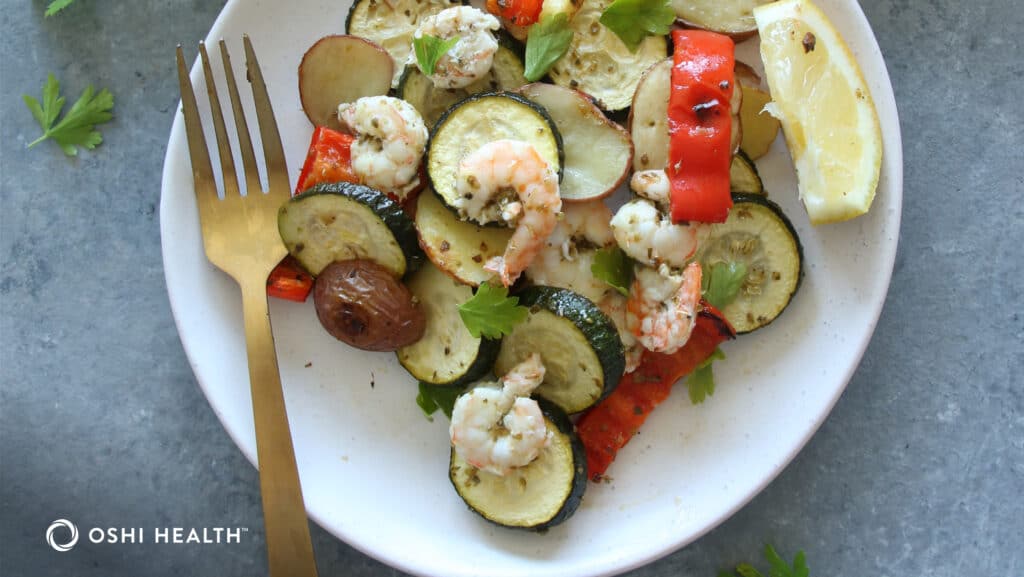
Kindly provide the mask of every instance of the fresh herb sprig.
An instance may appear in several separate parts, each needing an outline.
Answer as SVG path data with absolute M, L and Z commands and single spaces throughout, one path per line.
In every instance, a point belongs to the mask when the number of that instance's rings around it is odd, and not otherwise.
M 424 35 L 420 37 L 414 38 L 412 42 L 419 67 L 424 74 L 429 76 L 434 74 L 438 61 L 459 41 L 459 37 L 450 38 L 446 40 L 430 35 Z
M 702 279 L 702 290 L 704 299 L 713 306 L 720 309 L 731 303 L 738 295 L 746 278 L 748 270 L 744 263 L 736 261 L 718 262 L 705 268 L 705 273 Z
M 633 270 L 632 261 L 618 246 L 603 248 L 596 251 L 591 268 L 591 272 L 595 278 L 603 281 L 615 289 L 624 296 L 628 296 L 633 277 Z
M 111 113 L 114 103 L 113 95 L 105 89 L 97 93 L 91 85 L 86 88 L 68 112 L 58 121 L 65 104 L 65 98 L 60 95 L 60 84 L 51 72 L 42 89 L 42 103 L 29 95 L 23 95 L 23 100 L 42 129 L 44 134 L 28 145 L 29 149 L 47 139 L 51 139 L 57 143 L 67 156 L 76 156 L 79 148 L 93 149 L 103 141 L 102 134 L 95 129 L 96 125 L 108 122 L 113 117 Z
M 439 410 L 443 412 L 450 420 L 455 402 L 458 396 L 465 391 L 465 387 L 460 387 L 438 386 L 420 382 L 418 394 L 416 398 L 417 403 L 429 420 L 433 420 L 433 414 Z
M 636 52 L 643 40 L 649 35 L 665 35 L 669 33 L 676 16 L 669 0 L 615 0 L 602 14 L 599 21 L 619 37 L 631 52 Z
M 508 288 L 501 286 L 493 286 L 487 282 L 483 282 L 478 288 L 475 295 L 467 301 L 459 306 L 459 314 L 470 333 L 475 338 L 485 337 L 495 339 L 499 338 L 510 333 L 515 326 L 526 319 L 528 312 L 527 307 L 518 305 L 519 297 L 508 297 Z
M 53 0 L 48 6 L 44 14 L 45 17 L 49 17 L 54 15 L 66 8 L 71 4 L 72 4 L 74 0 Z
M 573 32 L 569 24 L 568 17 L 564 12 L 556 14 L 543 16 L 540 21 L 532 25 L 529 30 L 525 50 L 525 69 L 524 76 L 529 82 L 534 82 L 542 78 L 553 65 L 557 61 L 567 52 L 572 40 Z
M 771 545 L 765 545 L 764 555 L 770 566 L 768 577 L 809 577 L 809 569 L 806 562 L 806 554 L 802 551 L 798 551 L 794 558 L 792 566 L 779 556 Z M 765 576 L 750 564 L 741 564 L 736 567 L 735 572 L 729 571 L 720 571 L 718 577 L 760 577 Z
M 710 356 L 699 364 L 696 368 L 687 378 L 687 385 L 689 397 L 693 404 L 701 404 L 709 396 L 713 396 L 715 389 L 715 382 L 713 372 L 712 365 L 713 361 L 727 358 L 722 350 L 716 347 Z

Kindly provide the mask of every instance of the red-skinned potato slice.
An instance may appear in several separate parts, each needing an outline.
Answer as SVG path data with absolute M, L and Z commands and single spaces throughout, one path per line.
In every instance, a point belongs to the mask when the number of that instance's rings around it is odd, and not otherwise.
M 670 57 L 651 66 L 643 75 L 635 93 L 631 109 L 629 125 L 634 147 L 633 167 L 635 171 L 664 168 L 668 162 L 669 139 L 667 114 L 671 83 L 672 58 Z M 733 92 L 731 100 L 732 121 L 731 140 L 734 152 L 738 150 L 742 137 L 742 128 L 740 118 L 742 95 L 739 84 L 734 82 Z
M 565 152 L 564 175 L 559 188 L 561 198 L 567 202 L 580 202 L 603 198 L 613 193 L 629 173 L 633 155 L 633 145 L 628 132 L 620 125 L 608 119 L 588 97 L 578 91 L 555 85 L 542 83 L 533 83 L 520 88 L 519 92 L 546 109 L 554 121 L 562 137 Z
M 362 38 L 345 35 L 324 36 L 306 51 L 298 70 L 300 99 L 306 115 L 315 126 L 324 126 L 334 129 L 340 128 L 337 118 L 338 104 L 354 101 L 361 97 L 387 94 L 391 86 L 394 64 L 387 52 L 381 46 Z
M 729 35 L 736 41 L 740 41 L 757 34 L 757 27 L 753 17 L 753 10 L 756 6 L 768 3 L 773 0 L 672 0 L 671 4 L 676 13 L 678 21 L 689 27 L 704 29 Z

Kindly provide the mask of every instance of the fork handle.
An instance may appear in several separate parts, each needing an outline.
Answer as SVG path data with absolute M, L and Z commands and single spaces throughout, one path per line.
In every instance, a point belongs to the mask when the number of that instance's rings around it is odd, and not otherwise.
M 270 577 L 316 577 L 317 573 L 309 529 L 289 426 L 270 321 L 264 278 L 263 282 L 251 282 L 242 286 L 244 319 L 253 410 Z

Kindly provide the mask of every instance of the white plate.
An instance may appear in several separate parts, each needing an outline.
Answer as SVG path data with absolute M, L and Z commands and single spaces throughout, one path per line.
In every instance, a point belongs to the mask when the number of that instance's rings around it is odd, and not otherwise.
M 780 472 L 824 420 L 855 370 L 871 336 L 884 301 L 895 256 L 902 201 L 902 155 L 897 111 L 883 59 L 864 15 L 854 0 L 822 0 L 821 5 L 841 30 L 863 68 L 880 114 L 885 150 L 877 198 L 869 215 L 849 222 L 812 229 L 796 198 L 794 174 L 781 137 L 758 165 L 770 193 L 791 218 L 803 242 L 807 269 L 802 288 L 785 314 L 768 328 L 725 345 L 728 361 L 716 363 L 717 393 L 701 406 L 691 406 L 682 386 L 656 411 L 611 467 L 612 483 L 591 484 L 575 517 L 542 535 L 500 529 L 469 512 L 448 482 L 447 420 L 426 421 L 415 402 L 416 384 L 389 354 L 368 354 L 343 346 L 321 330 L 311 304 L 270 303 L 283 382 L 307 506 L 316 522 L 359 550 L 410 573 L 451 577 L 475 575 L 585 576 L 613 574 L 647 563 L 696 539 L 738 510 Z M 161 220 L 164 265 L 171 304 L 184 348 L 203 391 L 230 435 L 250 460 L 256 459 L 239 293 L 231 280 L 208 264 L 203 253 L 181 115 L 171 131 L 163 174 Z M 322 35 L 342 32 L 348 1 L 276 1 L 229 1 L 207 39 L 227 38 L 238 67 L 244 62 L 240 41 L 243 32 L 251 35 L 269 85 L 293 179 L 297 176 L 312 131 L 298 104 L 296 69 L 304 50 Z M 740 59 L 759 64 L 755 39 L 739 46 Z M 205 87 L 197 67 L 191 74 L 200 95 Z

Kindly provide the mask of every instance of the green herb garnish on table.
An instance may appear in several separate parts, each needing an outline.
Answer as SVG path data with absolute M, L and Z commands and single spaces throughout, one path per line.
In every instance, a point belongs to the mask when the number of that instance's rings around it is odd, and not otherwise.
M 791 565 L 781 558 L 771 545 L 765 545 L 764 555 L 770 566 L 768 577 L 809 577 L 809 569 L 806 563 L 806 554 L 802 551 L 797 552 Z M 735 572 L 729 571 L 721 571 L 717 577 L 766 577 L 750 564 L 741 564 L 736 567 Z
M 49 17 L 54 15 L 70 5 L 75 0 L 53 0 L 48 6 L 44 14 L 45 17 Z
M 96 93 L 91 85 L 87 87 L 68 112 L 58 121 L 65 104 L 65 98 L 60 95 L 60 84 L 51 72 L 42 90 L 42 103 L 29 95 L 23 95 L 23 100 L 42 129 L 44 134 L 28 145 L 30 149 L 44 140 L 51 139 L 57 143 L 67 156 L 76 156 L 80 146 L 91 150 L 103 141 L 101 133 L 95 129 L 96 125 L 108 122 L 112 117 L 111 110 L 114 104 L 113 95 L 106 89 Z

